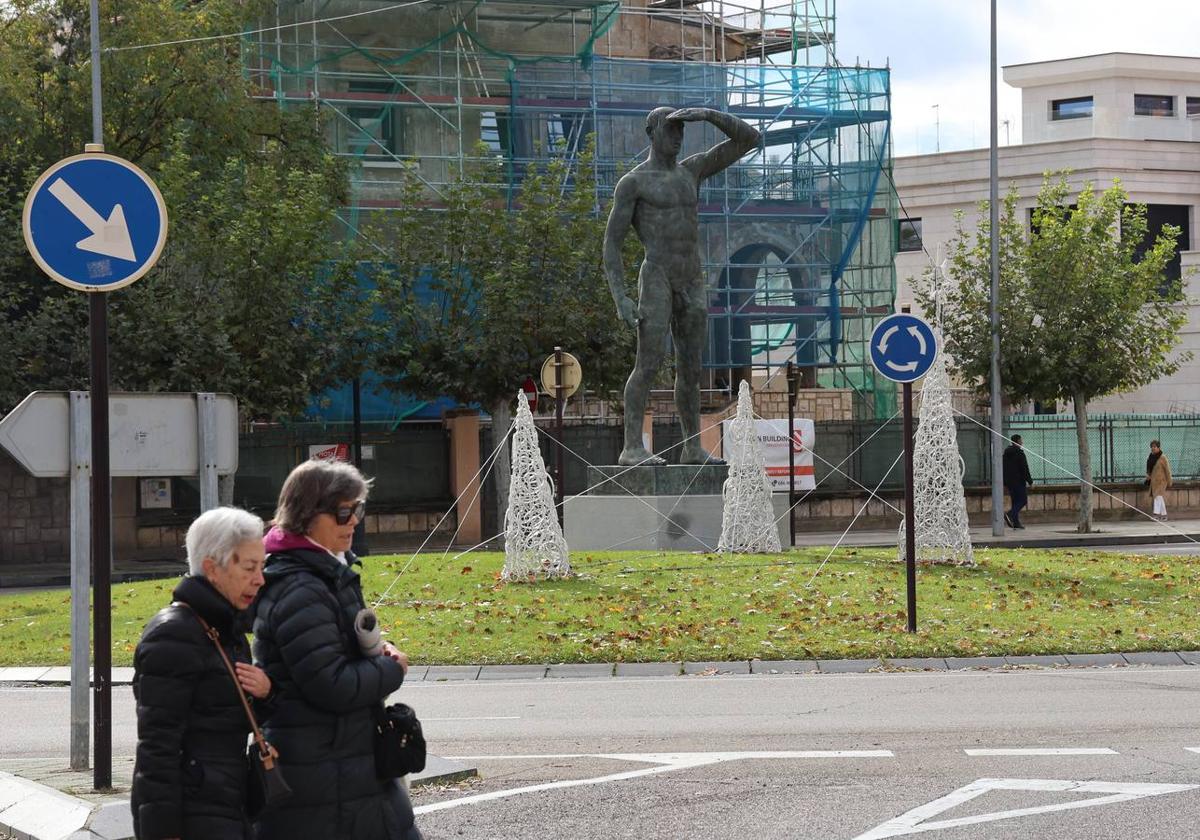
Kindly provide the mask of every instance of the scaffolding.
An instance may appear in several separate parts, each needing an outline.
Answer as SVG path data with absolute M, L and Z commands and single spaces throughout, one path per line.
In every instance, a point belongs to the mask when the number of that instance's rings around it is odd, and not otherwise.
M 271 34 L 245 40 L 245 65 L 259 95 L 285 106 L 314 105 L 324 110 L 336 153 L 354 158 L 353 201 L 341 216 L 350 234 L 360 230 L 363 214 L 384 214 L 397 206 L 400 166 L 417 173 L 433 201 L 479 148 L 505 161 L 511 194 L 530 165 L 554 155 L 572 158 L 593 135 L 599 174 L 597 208 L 605 206 L 619 175 L 646 156 L 645 114 L 658 105 L 712 107 L 735 114 L 760 129 L 764 140 L 757 150 L 701 186 L 701 261 L 710 291 L 706 364 L 712 385 L 734 391 L 738 380 L 797 362 L 805 385 L 854 388 L 862 416 L 891 416 L 895 391 L 871 369 L 867 344 L 874 323 L 893 310 L 894 197 L 888 180 L 890 101 L 888 69 L 840 66 L 834 56 L 835 0 L 707 2 L 692 0 L 510 2 L 506 0 L 431 0 L 416 7 L 378 0 L 277 0 Z M 704 150 L 722 139 L 714 126 L 690 124 L 682 155 Z

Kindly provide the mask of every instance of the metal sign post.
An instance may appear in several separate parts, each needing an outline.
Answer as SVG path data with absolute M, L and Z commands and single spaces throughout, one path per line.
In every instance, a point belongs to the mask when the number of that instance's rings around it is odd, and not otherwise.
M 571 354 L 563 351 L 562 346 L 556 346 L 553 356 L 548 357 L 541 367 L 540 377 L 542 386 L 545 391 L 554 395 L 556 406 L 556 433 L 558 444 L 556 458 L 556 482 L 555 495 L 560 527 L 563 523 L 564 514 L 563 503 L 564 461 L 564 430 L 563 411 L 565 400 L 574 394 L 582 383 L 582 371 L 579 361 Z
M 87 769 L 89 742 L 89 563 L 95 561 L 97 638 L 109 628 L 103 624 L 109 599 L 99 594 L 109 588 L 109 566 L 99 558 L 111 557 L 111 551 L 93 550 L 96 530 L 96 509 L 108 510 L 107 480 L 98 483 L 95 452 L 101 453 L 106 476 L 133 477 L 190 475 L 199 477 L 205 509 L 216 505 L 217 477 L 237 472 L 237 402 L 228 394 L 119 394 L 108 400 L 108 411 L 98 413 L 88 391 L 64 392 L 33 392 L 0 420 L 0 445 L 34 477 L 70 478 L 71 613 L 70 766 L 76 770 Z M 103 674 L 108 646 L 96 645 L 97 675 Z M 108 446 L 97 446 L 93 423 L 107 430 Z M 103 744 L 97 741 L 97 763 L 101 763 Z M 103 707 L 97 704 L 97 722 Z M 96 679 L 97 694 L 103 684 Z
M 356 468 L 361 472 L 363 468 L 362 422 L 361 399 L 361 381 L 360 377 L 354 377 L 351 384 L 352 394 L 352 460 Z M 366 557 L 369 553 L 366 537 L 365 517 L 356 524 L 353 536 L 351 549 L 356 557 Z
M 92 294 L 89 299 L 90 312 L 92 484 L 91 489 L 91 533 L 93 597 L 93 642 L 94 670 L 93 677 L 94 741 L 95 758 L 93 770 L 94 788 L 98 790 L 111 788 L 112 771 L 111 694 L 111 567 L 112 561 L 111 528 L 108 392 L 109 373 L 108 364 L 107 302 L 104 294 Z
M 870 343 L 870 351 L 873 364 L 877 371 L 886 378 L 902 385 L 905 482 L 905 541 L 907 616 L 907 631 L 915 634 L 917 625 L 915 528 L 913 462 L 913 424 L 912 383 L 923 376 L 933 364 L 938 352 L 936 336 L 929 324 L 919 317 L 907 314 L 896 314 L 883 319 L 875 326 Z
M 98 0 L 90 0 L 93 142 L 85 147 L 85 153 L 59 161 L 42 173 L 29 192 L 23 211 L 23 233 L 32 258 L 50 278 L 70 288 L 89 292 L 91 439 L 91 552 L 94 594 L 95 789 L 111 788 L 111 543 L 108 411 L 108 330 L 106 293 L 132 284 L 152 268 L 162 251 L 167 233 L 167 212 L 160 192 L 146 174 L 129 162 L 103 153 L 103 124 L 100 70 L 101 62 Z
M 71 605 L 70 609 L 71 643 L 70 678 L 70 769 L 85 770 L 89 765 L 89 594 L 90 586 L 89 563 L 91 555 L 90 533 L 91 453 L 92 445 L 89 418 L 89 394 L 83 391 L 72 391 L 69 396 L 70 504 Z
M 788 514 L 789 524 L 790 546 L 795 548 L 796 540 L 796 533 L 794 507 L 796 503 L 795 490 L 795 443 L 793 438 L 795 425 L 795 403 L 798 387 L 796 366 L 790 360 L 787 364 L 788 408 L 788 457 L 789 479 Z
M 915 633 L 917 629 L 916 566 L 914 467 L 913 460 L 913 423 L 912 386 L 911 382 L 903 382 L 902 387 L 905 484 L 905 497 L 904 506 L 906 527 L 905 534 L 906 586 L 907 604 L 907 632 Z
M 556 434 L 559 445 L 556 450 L 556 508 L 558 515 L 560 528 L 564 522 L 563 493 L 564 469 L 564 455 L 563 451 L 564 435 L 564 422 L 563 418 L 564 400 L 564 386 L 562 373 L 563 363 L 563 352 L 561 346 L 556 346 L 554 353 L 554 369 L 556 416 Z

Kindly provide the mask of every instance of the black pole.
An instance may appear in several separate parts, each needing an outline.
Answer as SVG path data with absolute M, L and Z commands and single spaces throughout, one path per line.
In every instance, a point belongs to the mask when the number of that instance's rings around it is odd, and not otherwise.
M 906 381 L 903 385 L 903 425 L 904 447 L 905 487 L 905 547 L 907 586 L 907 632 L 916 633 L 917 621 L 915 538 L 913 440 L 912 384 Z
M 93 602 L 94 674 L 93 678 L 94 736 L 94 788 L 99 790 L 112 788 L 111 637 L 111 573 L 112 551 L 111 541 L 110 464 L 108 397 L 109 375 L 108 358 L 107 297 L 102 291 L 89 294 L 90 321 L 91 429 L 92 441 L 91 534 Z
M 787 364 L 788 406 L 788 427 L 787 432 L 789 460 L 789 485 L 788 510 L 790 546 L 795 548 L 796 540 L 795 516 L 793 507 L 796 503 L 795 482 L 795 454 L 793 438 L 793 434 L 795 415 L 795 401 L 797 393 L 796 366 L 790 360 Z
M 564 401 L 563 392 L 564 388 L 562 380 L 563 352 L 561 346 L 556 346 L 554 352 L 556 419 L 556 432 L 558 443 L 556 450 L 556 507 L 561 528 L 564 523 L 563 496 L 564 466 L 563 448 L 564 438 L 564 423 L 563 419 Z
M 355 377 L 352 381 L 352 435 L 353 463 L 361 473 L 363 467 L 362 446 L 361 387 L 361 378 Z M 356 525 L 353 537 L 351 551 L 358 557 L 368 556 L 369 551 L 365 534 L 365 521 L 360 520 Z

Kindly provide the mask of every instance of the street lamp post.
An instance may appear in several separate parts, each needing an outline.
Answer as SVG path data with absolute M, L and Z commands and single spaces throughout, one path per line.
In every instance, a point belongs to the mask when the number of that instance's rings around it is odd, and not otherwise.
M 999 278 L 999 217 L 998 151 L 997 28 L 997 0 L 991 0 L 990 41 L 990 272 L 991 279 L 990 298 L 990 318 L 992 345 L 991 359 L 992 493 L 992 532 L 995 537 L 1004 534 L 1002 470 L 1003 440 L 1000 367 Z

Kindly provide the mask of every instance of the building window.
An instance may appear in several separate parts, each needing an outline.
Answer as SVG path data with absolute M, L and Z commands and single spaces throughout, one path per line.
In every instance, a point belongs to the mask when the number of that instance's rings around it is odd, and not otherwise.
M 1180 280 L 1182 276 L 1181 252 L 1191 250 L 1190 233 L 1190 205 L 1146 204 L 1147 231 L 1145 237 L 1135 250 L 1135 258 L 1139 260 L 1154 243 L 1161 234 L 1164 225 L 1172 225 L 1180 229 L 1180 234 L 1176 242 L 1175 254 L 1164 270 L 1166 278 L 1171 281 Z
M 400 153 L 400 144 L 397 130 L 399 121 L 392 102 L 364 102 L 347 106 L 345 110 L 346 116 L 359 128 L 345 127 L 345 150 L 369 160 L 390 160 Z M 350 80 L 348 87 L 349 93 L 382 94 L 395 94 L 395 85 L 391 81 L 371 80 Z
M 922 231 L 922 218 L 905 218 L 898 221 L 898 234 L 897 239 L 899 252 L 914 252 L 923 250 Z
M 1188 96 L 1186 99 L 1186 113 L 1188 117 L 1200 116 L 1200 97 Z
M 1135 94 L 1134 99 L 1134 115 L 1158 117 L 1175 117 L 1175 97 L 1171 96 L 1159 95 Z
M 510 154 L 509 119 L 505 116 L 500 116 L 496 111 L 483 111 L 480 117 L 480 139 L 488 148 L 491 152 L 506 156 Z
M 1051 102 L 1051 117 L 1052 121 L 1088 118 L 1093 117 L 1094 103 L 1092 96 L 1055 100 Z

